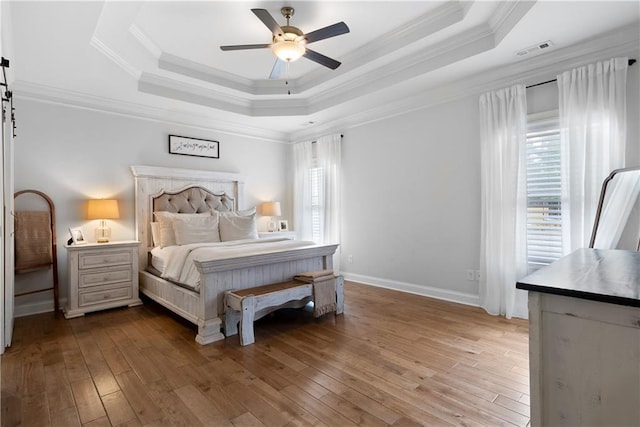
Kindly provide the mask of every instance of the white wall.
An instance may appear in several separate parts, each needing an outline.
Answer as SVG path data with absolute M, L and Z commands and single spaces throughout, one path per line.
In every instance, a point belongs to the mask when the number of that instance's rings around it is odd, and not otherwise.
M 478 96 L 474 95 L 445 104 L 346 130 L 343 138 L 344 198 L 341 270 L 346 278 L 381 286 L 472 304 L 478 304 L 478 281 L 467 281 L 467 269 L 478 270 L 480 242 L 480 152 L 478 112 Z M 627 162 L 629 166 L 640 165 L 639 120 L 639 76 L 640 66 L 636 64 L 628 69 L 628 139 Z M 556 83 L 552 83 L 527 90 L 529 114 L 558 108 Z
M 476 96 L 348 130 L 343 140 L 344 198 L 342 253 L 342 270 L 353 279 L 423 293 L 428 288 L 441 297 L 461 299 L 473 303 L 478 293 L 477 281 L 466 281 L 466 269 L 477 270 L 479 261 L 480 193 L 480 163 L 478 110 Z M 353 255 L 353 263 L 349 263 L 349 255 Z
M 289 161 L 287 145 L 273 142 L 178 126 L 152 121 L 26 100 L 18 97 L 16 103 L 18 125 L 15 154 L 15 191 L 30 188 L 46 192 L 53 200 L 56 207 L 58 258 L 62 299 L 66 297 L 67 276 L 65 243 L 69 236 L 68 227 L 82 227 L 86 237 L 94 241 L 94 231 L 97 221 L 85 220 L 86 199 L 91 198 L 116 198 L 119 202 L 121 220 L 110 220 L 114 240 L 134 239 L 134 187 L 129 165 L 151 165 L 239 173 L 246 176 L 245 207 L 253 206 L 267 200 L 280 200 L 283 205 L 283 218 L 290 217 L 289 192 L 285 166 Z M 220 141 L 220 159 L 214 159 L 168 154 L 168 134 L 174 134 Z M 16 315 L 52 308 L 51 303 L 40 303 L 52 299 L 48 293 L 22 297 L 16 300 Z M 18 277 L 17 286 L 33 286 L 33 278 Z M 258 225 L 266 230 L 265 218 Z

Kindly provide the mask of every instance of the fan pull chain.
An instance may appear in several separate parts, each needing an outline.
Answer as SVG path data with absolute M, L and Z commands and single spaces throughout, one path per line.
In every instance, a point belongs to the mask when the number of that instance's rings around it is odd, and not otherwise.
M 288 81 L 289 77 L 290 61 L 287 61 L 286 64 L 286 71 L 285 80 L 285 84 L 287 87 L 289 83 Z M 290 90 L 287 90 L 287 94 L 290 95 L 292 95 L 291 94 Z

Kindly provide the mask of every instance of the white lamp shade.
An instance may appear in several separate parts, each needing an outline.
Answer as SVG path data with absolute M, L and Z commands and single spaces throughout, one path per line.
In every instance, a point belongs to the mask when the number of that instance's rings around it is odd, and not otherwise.
M 280 202 L 264 202 L 261 206 L 262 215 L 267 216 L 280 216 L 281 214 L 281 207 Z

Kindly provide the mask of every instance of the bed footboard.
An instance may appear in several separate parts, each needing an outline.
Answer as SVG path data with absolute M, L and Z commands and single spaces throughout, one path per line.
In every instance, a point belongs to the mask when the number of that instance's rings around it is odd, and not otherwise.
M 333 268 L 332 257 L 338 245 L 317 245 L 309 247 L 258 255 L 244 257 L 202 262 L 195 261 L 196 266 L 201 274 L 201 285 L 200 302 L 202 317 L 199 321 L 199 333 L 196 341 L 203 343 L 209 343 L 220 339 L 224 339 L 224 335 L 220 332 L 224 310 L 224 293 L 229 290 L 243 289 L 291 280 L 296 274 L 309 271 Z

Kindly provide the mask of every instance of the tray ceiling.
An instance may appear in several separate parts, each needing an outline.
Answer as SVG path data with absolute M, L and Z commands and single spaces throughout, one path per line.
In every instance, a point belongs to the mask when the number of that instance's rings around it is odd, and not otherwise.
M 388 104 L 503 66 L 510 66 L 627 26 L 637 26 L 640 18 L 639 2 L 474 1 L 470 2 L 446 1 L 351 1 L 241 2 L 237 1 L 81 2 L 10 2 L 14 74 L 17 85 L 16 94 L 81 104 L 118 104 L 120 109 L 147 111 L 151 116 L 159 111 L 170 111 L 176 119 L 192 116 L 215 121 L 220 129 L 242 126 L 249 133 L 285 140 L 296 134 L 308 133 L 310 128 Z M 219 45 L 269 43 L 272 35 L 249 9 L 265 7 L 282 26 L 284 22 L 279 9 L 285 5 L 296 7 L 290 23 L 308 32 L 343 20 L 351 28 L 348 34 L 314 43 L 312 49 L 343 62 L 335 72 L 304 58 L 290 64 L 286 79 L 267 80 L 276 57 L 269 49 L 222 52 Z M 515 52 L 549 39 L 553 42 L 552 48 L 520 57 Z

